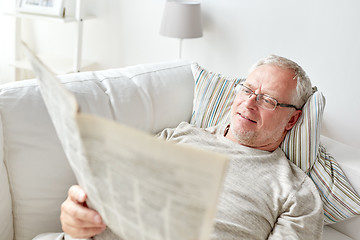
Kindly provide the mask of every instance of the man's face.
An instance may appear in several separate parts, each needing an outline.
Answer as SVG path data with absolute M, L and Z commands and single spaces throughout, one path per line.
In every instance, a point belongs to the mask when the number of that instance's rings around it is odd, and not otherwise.
M 287 131 L 291 129 L 302 112 L 293 108 L 282 107 L 278 107 L 274 110 L 264 109 L 257 104 L 255 94 L 250 97 L 241 97 L 237 95 L 232 106 L 230 120 L 231 120 L 230 129 L 227 137 L 232 140 L 246 146 L 271 151 L 275 150 L 280 144 L 284 137 Z M 254 70 L 243 84 L 252 90 L 257 94 L 264 94 L 276 99 L 280 103 L 284 103 L 293 104 L 293 97 L 295 93 L 296 85 L 294 78 L 294 73 L 290 70 L 283 69 L 272 65 L 262 65 Z

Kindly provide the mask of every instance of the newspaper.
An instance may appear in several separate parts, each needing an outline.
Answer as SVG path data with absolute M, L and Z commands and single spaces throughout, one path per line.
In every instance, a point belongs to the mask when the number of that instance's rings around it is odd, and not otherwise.
M 151 135 L 107 119 L 87 114 L 80 113 L 78 104 L 74 95 L 67 90 L 51 72 L 31 51 L 24 43 L 24 46 L 39 80 L 41 93 L 65 153 L 79 183 L 86 190 L 88 197 L 88 205 L 99 212 L 109 229 L 122 240 L 202 240 L 209 239 L 212 232 L 217 203 L 228 161 L 226 157 L 222 155 L 164 141 L 156 138 Z

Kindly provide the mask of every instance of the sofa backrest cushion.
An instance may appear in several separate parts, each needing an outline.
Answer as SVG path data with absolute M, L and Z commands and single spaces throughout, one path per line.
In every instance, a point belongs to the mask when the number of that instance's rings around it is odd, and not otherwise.
M 166 127 L 174 127 L 178 125 L 180 121 L 190 121 L 194 95 L 194 79 L 192 73 L 190 62 L 183 60 L 176 60 L 163 63 L 136 65 L 122 69 L 118 69 L 94 72 L 94 76 L 101 81 L 105 92 L 108 96 L 112 110 L 114 120 L 125 123 L 129 125 L 148 132 L 156 133 L 162 130 Z M 112 76 L 121 76 L 120 81 Z
M 77 182 L 69 166 L 45 107 L 36 80 L 29 80 L 0 86 L 0 111 L 2 119 L 4 155 L 0 165 L 0 171 L 5 172 L 2 166 L 6 166 L 10 190 L 6 188 L 5 175 L 1 175 L 1 190 L 9 203 L 9 191 L 11 194 L 15 240 L 28 240 L 43 232 L 56 232 L 61 231 L 59 217 L 61 203 L 65 200 L 68 187 Z M 70 74 L 59 77 L 65 86 L 74 93 L 79 103 L 81 111 L 109 118 L 149 132 L 155 133 L 166 127 L 172 127 L 183 121 L 189 121 L 191 116 L 194 85 L 190 62 L 184 61 L 172 61 L 164 63 L 139 65 L 126 68 L 100 71 Z M 0 216 L 6 221 L 0 221 L 0 230 L 5 229 L 8 235 L 12 233 L 9 216 Z M 1 208 L 11 209 L 7 203 L 6 207 L 2 200 Z M 10 210 L 3 211 L 9 215 Z

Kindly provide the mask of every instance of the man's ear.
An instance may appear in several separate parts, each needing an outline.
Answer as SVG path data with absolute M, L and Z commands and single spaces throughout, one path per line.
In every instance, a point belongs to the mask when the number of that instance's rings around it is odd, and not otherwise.
M 292 113 L 291 117 L 287 124 L 285 128 L 287 131 L 291 130 L 291 129 L 296 123 L 300 117 L 302 113 L 302 110 L 297 110 L 293 113 Z

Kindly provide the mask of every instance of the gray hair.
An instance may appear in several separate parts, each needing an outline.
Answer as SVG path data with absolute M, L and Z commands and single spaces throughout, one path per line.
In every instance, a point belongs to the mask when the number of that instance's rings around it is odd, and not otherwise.
M 289 59 L 275 55 L 270 55 L 262 59 L 261 59 L 250 68 L 249 73 L 253 71 L 258 67 L 268 64 L 276 66 L 285 69 L 289 69 L 293 71 L 295 75 L 293 79 L 297 81 L 296 90 L 296 95 L 294 98 L 294 105 L 300 108 L 305 104 L 307 100 L 313 93 L 312 89 L 312 85 L 310 79 L 306 73 L 303 68 L 293 61 Z

